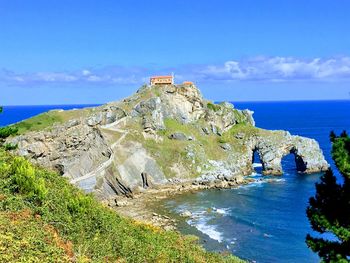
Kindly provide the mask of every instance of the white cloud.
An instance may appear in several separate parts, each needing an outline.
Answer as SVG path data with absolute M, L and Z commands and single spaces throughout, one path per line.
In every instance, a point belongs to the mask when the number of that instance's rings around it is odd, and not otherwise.
M 350 57 L 340 57 L 324 59 L 320 58 L 304 59 L 300 59 L 292 57 L 261 57 L 238 60 L 230 60 L 221 64 L 211 65 L 184 65 L 176 68 L 158 69 L 156 70 L 137 67 L 130 67 L 112 66 L 99 69 L 82 69 L 78 71 L 66 72 L 49 72 L 17 73 L 7 70 L 0 71 L 0 83 L 5 83 L 15 85 L 25 85 L 32 86 L 45 84 L 62 83 L 75 85 L 79 86 L 84 85 L 138 85 L 147 82 L 150 75 L 167 74 L 174 71 L 178 82 L 185 80 L 189 80 L 197 82 L 214 81 L 259 81 L 272 82 L 295 81 L 301 80 L 306 81 L 335 81 L 346 80 L 350 81 Z
M 89 75 L 86 79 L 87 81 L 92 82 L 99 82 L 103 80 L 104 79 L 100 77 L 95 75 Z
M 259 80 L 272 81 L 315 80 L 331 80 L 350 79 L 350 57 L 345 57 L 326 59 L 316 58 L 308 60 L 303 60 L 291 57 L 258 57 L 260 58 L 237 61 L 226 61 L 223 65 L 207 66 L 200 71 L 206 79 L 221 80 Z
M 83 76 L 87 76 L 91 74 L 92 73 L 88 70 L 84 69 L 83 71 L 82 69 L 82 74 Z
M 29 76 L 28 80 L 35 81 L 54 82 L 73 82 L 78 80 L 78 77 L 72 74 L 66 73 L 46 72 L 40 72 L 38 73 L 37 73 L 32 76 L 29 73 L 28 78 Z

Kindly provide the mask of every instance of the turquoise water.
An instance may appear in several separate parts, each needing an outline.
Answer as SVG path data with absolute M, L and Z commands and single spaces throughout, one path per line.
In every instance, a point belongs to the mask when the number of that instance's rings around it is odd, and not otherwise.
M 193 217 L 180 227 L 183 232 L 201 235 L 204 246 L 213 250 L 228 250 L 241 257 L 255 262 L 319 262 L 318 257 L 305 245 L 305 235 L 311 231 L 305 212 L 309 197 L 315 193 L 314 184 L 318 181 L 321 174 L 303 175 L 295 172 L 295 164 L 293 155 L 288 155 L 283 160 L 284 175 L 280 177 L 264 177 L 260 175 L 259 159 L 255 159 L 256 173 L 251 177 L 258 179 L 256 183 L 240 187 L 236 189 L 218 190 L 212 190 L 178 196 L 165 203 L 166 208 L 176 213 L 187 210 L 192 211 Z M 269 129 L 287 129 L 293 134 L 303 135 L 318 140 L 328 161 L 333 165 L 330 155 L 330 145 L 328 137 L 330 130 L 340 131 L 344 129 L 350 130 L 350 121 L 349 117 L 350 101 L 333 102 L 328 101 L 326 102 L 295 102 L 263 103 L 234 103 L 236 108 L 248 108 L 255 111 L 254 115 L 257 126 Z
M 262 177 L 260 173 L 259 160 L 255 159 L 256 167 L 256 173 L 251 176 L 259 181 L 236 189 L 220 190 L 211 190 L 190 194 L 185 194 L 169 200 L 163 205 L 174 213 L 188 210 L 192 212 L 193 218 L 179 224 L 179 228 L 185 233 L 190 233 L 200 235 L 204 246 L 213 250 L 228 250 L 243 258 L 258 262 L 318 262 L 318 257 L 308 249 L 305 243 L 305 235 L 311 231 L 305 212 L 308 200 L 314 193 L 314 184 L 318 181 L 321 174 L 305 175 L 295 173 L 295 165 L 293 156 L 289 155 L 283 159 L 284 174 L 280 177 L 269 177 L 274 179 L 268 182 L 267 177 Z M 325 101 L 323 102 L 283 102 L 275 103 L 271 102 L 257 103 L 234 103 L 235 107 L 241 109 L 248 108 L 255 111 L 254 117 L 258 127 L 270 129 L 283 129 L 288 130 L 292 133 L 313 138 L 318 140 L 327 160 L 333 165 L 330 155 L 330 145 L 328 137 L 330 130 L 334 130 L 339 133 L 344 129 L 350 130 L 350 121 L 349 117 L 350 101 Z M 0 126 L 16 122 L 48 110 L 60 108 L 64 109 L 79 108 L 93 105 L 66 105 L 62 106 L 13 106 L 4 108 L 4 113 L 0 115 Z

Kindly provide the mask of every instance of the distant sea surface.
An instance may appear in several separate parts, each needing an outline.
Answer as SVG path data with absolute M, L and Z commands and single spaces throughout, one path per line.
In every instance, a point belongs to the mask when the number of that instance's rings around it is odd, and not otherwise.
M 179 224 L 179 229 L 184 233 L 196 234 L 200 236 L 205 247 L 212 250 L 228 250 L 236 255 L 251 261 L 262 262 L 319 262 L 318 257 L 305 245 L 305 237 L 311 230 L 305 211 L 308 203 L 308 199 L 315 194 L 315 184 L 322 174 L 305 175 L 296 173 L 294 158 L 291 154 L 283 159 L 284 174 L 280 177 L 262 177 L 261 172 L 261 166 L 257 156 L 254 162 L 257 171 L 250 176 L 260 181 L 235 189 L 202 191 L 194 194 L 183 194 L 163 203 L 164 209 L 178 215 L 183 211 L 188 210 L 193 213 L 193 218 Z M 294 134 L 314 138 L 319 142 L 328 162 L 334 167 L 330 154 L 331 146 L 328 133 L 332 130 L 339 133 L 344 129 L 350 131 L 350 101 L 308 101 L 306 102 L 233 102 L 235 108 L 253 110 L 257 127 L 269 129 L 280 129 L 287 130 Z M 0 116 L 0 126 L 8 125 L 52 109 L 66 109 L 79 108 L 96 105 L 65 105 L 63 106 L 16 106 L 4 107 L 4 112 Z M 267 182 L 266 178 L 272 178 L 273 182 Z
M 4 106 L 3 108 L 3 112 L 0 116 L 0 126 L 3 126 L 15 123 L 34 116 L 44 112 L 46 112 L 50 110 L 60 109 L 67 110 L 72 109 L 76 109 L 88 107 L 98 106 L 99 105 L 91 104 L 88 104 L 84 105 L 51 105 L 29 106 Z

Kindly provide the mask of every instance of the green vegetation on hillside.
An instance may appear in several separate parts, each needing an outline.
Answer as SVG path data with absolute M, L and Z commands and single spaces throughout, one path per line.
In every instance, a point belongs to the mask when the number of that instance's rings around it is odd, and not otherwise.
M 8 127 L 0 127 L 0 141 L 7 138 L 8 137 L 12 135 L 13 135 L 17 134 L 18 130 L 16 127 L 6 126 Z
M 207 108 L 214 111 L 215 112 L 221 109 L 220 105 L 214 104 L 215 103 L 208 102 L 207 104 Z
M 63 120 L 58 111 L 50 111 L 38 115 L 28 119 L 22 121 L 11 126 L 17 128 L 19 134 L 23 134 L 29 131 L 39 131 L 51 126 L 55 123 L 59 123 L 63 122 Z
M 181 174 L 185 177 L 197 177 L 201 170 L 205 169 L 211 169 L 208 160 L 214 160 L 218 161 L 227 159 L 229 152 L 224 150 L 221 146 L 224 143 L 229 143 L 232 151 L 239 152 L 244 152 L 246 147 L 241 140 L 235 137 L 238 133 L 242 133 L 244 137 L 248 137 L 265 133 L 265 131 L 248 124 L 243 123 L 234 125 L 231 129 L 225 132 L 220 136 L 211 132 L 205 135 L 202 128 L 209 126 L 204 120 L 200 120 L 194 123 L 183 124 L 176 120 L 168 118 L 164 120 L 165 129 L 158 131 L 159 140 L 155 140 L 151 138 L 147 139 L 136 133 L 129 133 L 126 140 L 140 142 L 147 150 L 150 155 L 153 156 L 159 166 L 161 167 L 164 174 L 167 178 L 171 178 L 175 175 L 175 170 L 184 168 L 187 170 L 181 170 Z M 189 140 L 175 140 L 168 137 L 175 133 L 182 133 L 189 137 L 193 137 Z M 126 129 L 131 130 L 138 130 L 142 129 L 139 123 L 137 121 L 129 123 Z M 275 137 L 281 137 L 278 131 Z M 198 166 L 202 169 L 198 170 Z M 269 135 L 272 135 L 269 130 Z
M 158 131 L 158 135 L 162 137 L 162 141 L 156 141 L 152 139 L 147 139 L 142 142 L 144 146 L 151 154 L 151 155 L 156 157 L 157 164 L 161 167 L 165 175 L 170 178 L 174 175 L 173 167 L 180 163 L 189 173 L 187 176 L 194 177 L 198 176 L 199 173 L 197 167 L 207 163 L 207 159 L 216 160 L 226 159 L 228 153 L 221 148 L 218 142 L 218 136 L 214 134 L 205 135 L 200 131 L 204 124 L 197 123 L 183 124 L 173 119 L 165 119 L 164 122 L 166 129 Z M 178 140 L 170 139 L 169 136 L 174 133 L 179 133 L 177 132 L 183 133 L 188 137 L 192 137 L 193 140 Z
M 7 126 L 14 128 L 18 130 L 18 134 L 24 134 L 28 132 L 35 131 L 40 131 L 50 127 L 57 123 L 63 123 L 69 120 L 74 119 L 81 117 L 86 117 L 94 112 L 94 108 L 85 108 L 77 110 L 52 110 L 32 117 L 17 123 L 13 125 Z
M 0 127 L 0 146 L 4 145 L 5 149 L 10 150 L 14 149 L 18 146 L 17 145 L 7 144 L 5 143 L 5 139 L 10 136 L 13 135 L 17 134 L 18 130 L 16 127 L 12 127 L 6 126 L 8 127 Z M 3 111 L 3 107 L 0 106 L 0 115 Z
M 321 234 L 328 233 L 335 237 L 331 239 L 320 237 L 313 237 L 307 234 L 306 241 L 308 246 L 321 257 L 323 262 L 349 262 L 350 258 L 350 137 L 344 132 L 338 137 L 332 132 L 330 136 L 332 143 L 332 156 L 339 171 L 343 178 L 343 182 L 339 183 L 330 168 L 321 178 L 321 182 L 316 184 L 316 193 L 315 197 L 310 198 L 309 205 L 307 209 L 307 215 L 313 229 Z
M 218 254 L 207 252 L 198 245 L 193 237 L 182 236 L 175 232 L 167 232 L 149 225 L 142 224 L 132 220 L 120 217 L 112 209 L 105 207 L 91 196 L 85 194 L 73 186 L 64 178 L 53 172 L 34 166 L 22 157 L 13 156 L 0 148 L 0 262 L 141 262 L 239 262 L 240 260 L 232 256 L 222 256 Z

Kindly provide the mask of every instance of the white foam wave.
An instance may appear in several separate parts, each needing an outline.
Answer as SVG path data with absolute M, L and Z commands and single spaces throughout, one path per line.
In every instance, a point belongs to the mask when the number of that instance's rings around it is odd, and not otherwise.
M 262 167 L 262 164 L 260 163 L 253 163 L 253 167 L 255 168 L 260 167 Z
M 224 209 L 218 209 L 215 211 L 219 214 L 225 214 L 228 212 Z
M 212 225 L 208 225 L 206 221 L 204 220 L 202 220 L 195 222 L 191 220 L 189 220 L 188 223 L 193 226 L 197 229 L 204 234 L 208 235 L 211 239 L 215 240 L 221 243 L 223 240 L 222 233 L 216 230 L 216 227 Z
M 238 188 L 245 189 L 253 187 L 258 187 L 263 186 L 261 185 L 268 182 L 264 180 L 256 180 L 256 181 L 249 183 L 245 185 L 242 185 L 238 186 Z
M 262 174 L 254 172 L 253 173 L 248 176 L 250 177 L 262 177 Z
M 285 182 L 287 180 L 283 179 L 275 179 L 275 182 Z
M 213 207 L 212 210 L 217 213 L 220 214 L 224 215 L 228 213 L 229 211 L 229 209 L 227 208 L 219 208 Z
M 247 184 L 238 186 L 237 188 L 245 189 L 253 187 L 260 187 L 264 184 L 266 183 L 275 182 L 283 183 L 287 180 L 283 178 L 274 178 L 268 177 L 270 178 L 264 178 L 262 175 L 254 173 L 253 176 L 251 174 L 250 177 L 260 177 L 255 179 L 254 180 L 254 181 Z
M 283 182 L 287 181 L 283 178 L 271 178 L 266 180 L 268 182 Z

